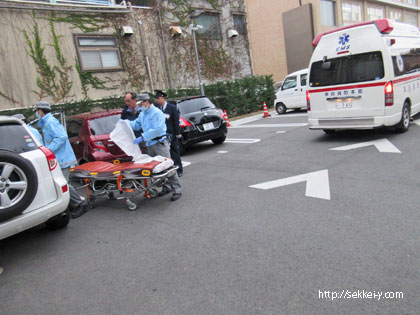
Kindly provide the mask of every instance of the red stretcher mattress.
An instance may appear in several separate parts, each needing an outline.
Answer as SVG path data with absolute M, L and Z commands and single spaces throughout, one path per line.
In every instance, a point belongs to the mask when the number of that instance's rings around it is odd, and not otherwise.
M 146 163 L 141 163 L 127 162 L 116 164 L 100 161 L 91 162 L 80 165 L 73 168 L 70 171 L 72 175 L 77 177 L 85 175 L 86 176 L 90 176 L 95 175 L 100 177 L 105 176 L 122 174 L 127 173 L 132 174 L 138 174 L 140 175 L 143 170 L 149 170 L 151 175 L 155 166 L 161 163 L 161 162 L 153 160 L 153 161 Z

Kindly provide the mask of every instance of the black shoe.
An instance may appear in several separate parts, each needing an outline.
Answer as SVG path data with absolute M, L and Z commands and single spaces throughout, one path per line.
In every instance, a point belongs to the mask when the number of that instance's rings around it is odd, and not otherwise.
M 160 197 L 165 195 L 171 192 L 171 190 L 167 189 L 169 188 L 163 187 L 164 188 L 160 191 L 162 192 L 159 192 L 158 196 Z
M 74 219 L 79 217 L 86 213 L 88 211 L 86 205 L 79 205 L 76 209 L 72 210 L 71 211 L 71 217 Z
M 179 172 L 177 173 L 178 177 L 182 177 L 183 173 L 181 172 Z
M 173 193 L 172 198 L 171 196 L 171 201 L 175 201 L 179 199 L 181 197 L 181 193 Z

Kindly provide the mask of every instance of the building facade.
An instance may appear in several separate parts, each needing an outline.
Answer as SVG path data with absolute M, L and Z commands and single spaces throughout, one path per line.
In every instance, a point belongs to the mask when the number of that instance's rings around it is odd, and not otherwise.
M 248 19 L 248 29 L 250 41 L 253 70 L 256 75 L 263 75 L 272 74 L 275 81 L 283 80 L 284 76 L 291 72 L 307 67 L 312 51 L 312 47 L 308 42 L 308 38 L 332 29 L 365 21 L 385 18 L 418 26 L 420 25 L 420 0 L 286 0 L 282 1 L 274 0 L 246 0 L 246 4 Z
M 184 0 L 180 1 L 156 0 L 134 0 L 132 5 L 129 1 L 87 0 L 39 0 L 35 1 L 9 0 L 0 2 L 0 56 L 0 109 L 6 109 L 30 106 L 41 99 L 54 103 L 64 103 L 88 98 L 96 99 L 122 95 L 127 91 L 137 92 L 171 88 L 198 87 L 197 66 L 191 24 L 201 25 L 197 32 L 197 46 L 203 84 L 244 77 L 252 74 L 244 0 Z M 190 13 L 199 9 L 199 15 L 193 19 Z

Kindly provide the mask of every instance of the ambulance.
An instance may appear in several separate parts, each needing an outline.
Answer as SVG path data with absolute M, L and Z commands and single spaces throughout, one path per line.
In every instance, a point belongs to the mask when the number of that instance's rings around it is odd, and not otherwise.
M 313 41 L 314 51 L 309 64 L 308 86 L 306 96 L 308 112 L 308 124 L 310 129 L 324 130 L 328 134 L 340 129 L 372 129 L 391 125 L 398 132 L 404 132 L 408 130 L 411 117 L 420 111 L 420 33 L 418 28 L 414 26 L 395 22 L 385 19 L 381 19 L 344 27 L 317 35 Z

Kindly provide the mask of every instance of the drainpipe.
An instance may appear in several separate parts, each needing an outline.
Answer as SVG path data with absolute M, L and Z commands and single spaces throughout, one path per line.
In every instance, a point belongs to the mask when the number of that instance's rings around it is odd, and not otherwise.
M 172 88 L 173 86 L 171 80 L 170 72 L 169 70 L 168 63 L 168 59 L 165 41 L 164 38 L 162 21 L 161 2 L 160 0 L 157 0 L 158 6 L 158 12 L 160 31 L 161 43 L 162 47 L 163 55 L 161 55 L 161 59 L 162 59 L 165 81 L 166 88 Z
M 148 74 L 150 85 L 151 90 L 152 92 L 154 91 L 154 87 L 152 75 L 149 58 L 147 54 L 147 50 L 145 37 L 143 33 L 142 23 L 140 19 L 138 22 L 138 25 L 140 37 L 141 47 L 146 64 L 146 69 Z

